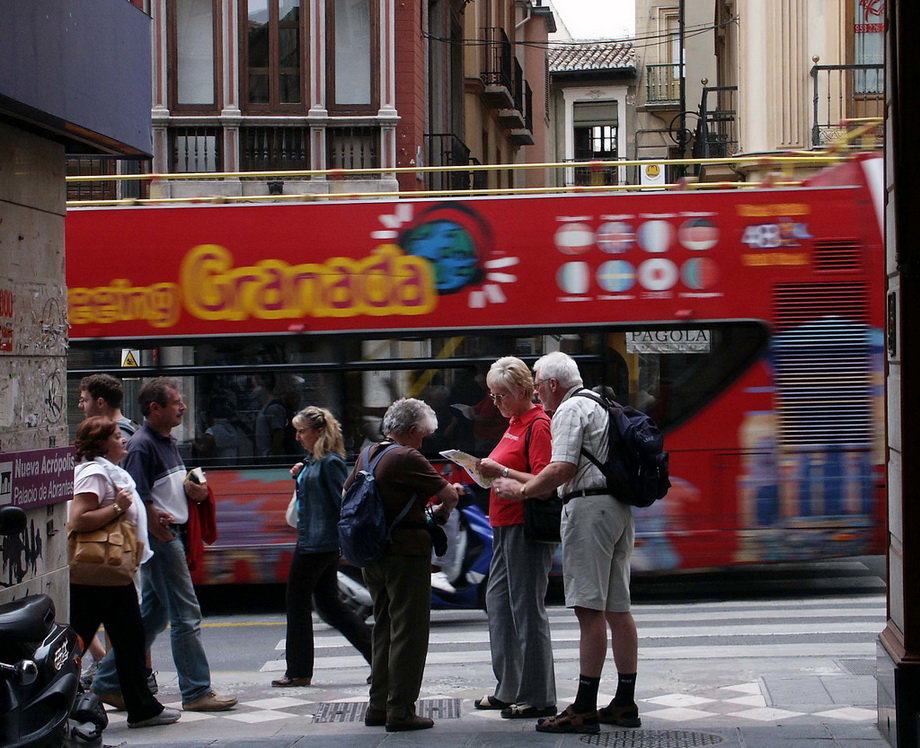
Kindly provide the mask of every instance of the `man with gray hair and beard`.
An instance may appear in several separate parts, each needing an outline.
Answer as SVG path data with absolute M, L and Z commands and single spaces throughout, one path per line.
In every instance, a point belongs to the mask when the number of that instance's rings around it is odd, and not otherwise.
M 603 464 L 607 457 L 608 416 L 605 408 L 590 397 L 573 396 L 584 387 L 576 361 L 560 351 L 542 356 L 534 366 L 535 391 L 547 412 L 551 413 L 552 454 L 550 463 L 535 477 L 523 484 L 508 478 L 497 479 L 492 486 L 504 498 L 546 495 L 557 488 L 565 503 L 561 527 L 565 604 L 574 609 L 580 629 L 580 677 L 576 701 L 556 716 L 538 720 L 537 731 L 556 733 L 599 733 L 599 723 L 635 728 L 641 725 L 634 696 L 638 654 L 638 635 L 630 607 L 630 558 L 634 543 L 634 523 L 630 507 L 616 499 L 606 486 L 605 476 L 582 452 L 582 448 Z M 616 696 L 608 706 L 597 710 L 597 693 L 606 656 L 608 626 L 611 632 L 613 658 L 619 675 Z

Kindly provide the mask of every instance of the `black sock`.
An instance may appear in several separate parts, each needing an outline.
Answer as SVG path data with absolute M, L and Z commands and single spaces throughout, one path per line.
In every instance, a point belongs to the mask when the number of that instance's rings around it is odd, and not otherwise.
M 612 703 L 617 706 L 625 706 L 634 703 L 635 699 L 635 685 L 637 673 L 626 674 L 618 673 L 618 683 L 616 693 Z
M 597 707 L 597 696 L 599 688 L 600 677 L 594 678 L 580 675 L 579 681 L 579 685 L 573 708 L 576 712 L 581 713 L 595 711 Z

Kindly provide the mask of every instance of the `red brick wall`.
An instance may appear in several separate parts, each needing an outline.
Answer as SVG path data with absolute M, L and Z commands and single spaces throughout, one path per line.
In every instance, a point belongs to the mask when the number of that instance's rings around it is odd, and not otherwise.
M 395 56 L 396 108 L 400 118 L 396 131 L 396 155 L 398 167 L 408 167 L 416 157 L 418 148 L 425 150 L 424 135 L 426 128 L 428 100 L 427 83 L 427 41 L 422 34 L 422 28 L 427 28 L 427 19 L 423 19 L 422 13 L 427 14 L 427 3 L 422 0 L 395 0 Z M 423 183 L 418 181 L 414 174 L 402 174 L 398 177 L 401 191 L 423 189 Z

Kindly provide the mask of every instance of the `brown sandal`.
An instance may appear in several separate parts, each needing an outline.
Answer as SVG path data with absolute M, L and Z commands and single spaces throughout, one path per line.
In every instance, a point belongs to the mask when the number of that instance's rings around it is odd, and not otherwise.
M 538 720 L 535 729 L 540 732 L 555 733 L 571 733 L 596 734 L 600 732 L 597 711 L 582 713 L 575 712 L 571 704 L 562 712 L 552 717 Z
M 598 710 L 598 720 L 600 723 L 633 728 L 641 726 L 641 720 L 638 715 L 638 706 L 634 703 L 622 706 L 615 706 L 612 701 L 611 704 Z

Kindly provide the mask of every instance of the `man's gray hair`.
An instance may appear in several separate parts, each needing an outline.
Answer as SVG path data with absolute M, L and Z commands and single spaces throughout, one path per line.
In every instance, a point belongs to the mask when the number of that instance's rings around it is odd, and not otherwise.
M 534 370 L 540 380 L 556 379 L 561 387 L 568 389 L 575 386 L 584 386 L 577 364 L 574 359 L 562 352 L 556 351 L 545 355 L 536 361 Z
M 151 414 L 151 404 L 155 402 L 163 408 L 168 407 L 170 396 L 170 389 L 180 393 L 180 383 L 178 379 L 169 377 L 158 377 L 150 379 L 146 379 L 141 386 L 138 396 L 138 402 L 142 413 L 145 418 Z
M 436 415 L 432 408 L 423 401 L 413 398 L 403 398 L 391 404 L 384 415 L 382 423 L 382 430 L 384 434 L 400 435 L 408 432 L 413 425 L 429 431 L 433 433 L 439 427 Z

